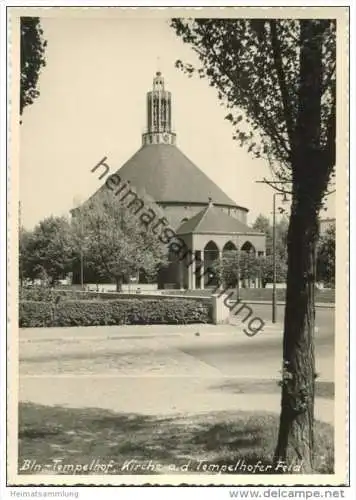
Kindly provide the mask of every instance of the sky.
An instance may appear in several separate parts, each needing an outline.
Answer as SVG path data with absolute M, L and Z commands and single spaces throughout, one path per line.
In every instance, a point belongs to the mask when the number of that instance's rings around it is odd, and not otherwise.
M 99 187 L 98 178 L 89 171 L 105 156 L 111 168 L 117 171 L 141 146 L 141 135 L 146 125 L 146 94 L 152 87 L 152 80 L 157 69 L 162 72 L 167 90 L 172 92 L 173 125 L 177 135 L 177 146 L 237 203 L 249 209 L 248 221 L 251 225 L 260 212 L 271 218 L 273 188 L 255 182 L 272 176 L 266 161 L 256 159 L 232 139 L 233 127 L 224 118 L 228 112 L 218 101 L 216 92 L 205 79 L 189 78 L 173 66 L 177 59 L 193 63 L 197 61 L 194 52 L 177 37 L 166 19 L 158 18 L 74 18 L 42 18 L 42 25 L 48 45 L 46 51 L 46 66 L 42 71 L 39 82 L 40 97 L 30 106 L 25 109 L 20 130 L 20 182 L 21 224 L 30 229 L 46 216 L 68 216 L 70 210 L 88 198 Z M 334 195 L 329 198 L 328 209 L 322 217 L 335 217 Z

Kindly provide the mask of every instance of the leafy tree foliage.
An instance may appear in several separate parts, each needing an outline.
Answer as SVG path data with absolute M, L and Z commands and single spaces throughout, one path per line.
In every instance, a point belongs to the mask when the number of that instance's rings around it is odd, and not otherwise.
M 100 197 L 94 198 L 75 211 L 73 222 L 73 236 L 77 250 L 84 249 L 86 263 L 100 273 L 110 277 L 116 282 L 117 290 L 121 290 L 124 278 L 136 277 L 141 269 L 149 276 L 155 275 L 160 265 L 166 263 L 166 250 L 155 233 L 142 220 L 139 215 L 133 213 L 133 210 L 118 201 L 111 192 L 102 193 Z
M 288 233 L 289 219 L 284 215 L 276 224 L 276 252 L 278 258 L 287 263 L 287 253 Z
M 73 247 L 69 222 L 63 217 L 55 217 L 51 216 L 43 220 L 35 227 L 33 231 L 20 230 L 19 241 L 20 253 L 19 258 L 20 276 L 23 280 L 27 279 L 31 280 L 40 279 L 49 284 L 54 284 L 60 279 L 64 278 L 71 268 L 73 257 Z
M 259 260 L 254 253 L 250 253 L 243 251 L 238 252 L 233 250 L 231 251 L 227 251 L 223 253 L 221 261 L 217 260 L 213 261 L 212 268 L 219 281 L 223 283 L 225 287 L 235 287 L 237 283 L 238 277 L 242 283 L 243 288 L 251 285 L 251 282 L 259 276 L 259 271 L 260 267 Z
M 266 236 L 266 255 L 270 255 L 272 252 L 272 229 L 270 221 L 267 217 L 262 214 L 259 214 L 256 219 L 252 226 L 252 228 L 256 230 L 265 234 Z
M 265 287 L 267 283 L 273 283 L 273 255 L 267 255 L 269 256 L 259 258 L 260 270 L 260 274 L 262 287 Z M 286 261 L 277 254 L 276 257 L 276 283 L 285 283 L 287 276 L 287 266 Z
M 31 237 L 31 232 L 21 227 L 19 229 L 19 275 L 21 286 L 23 285 L 25 280 L 28 279 L 32 281 L 37 278 L 37 272 L 32 266 L 30 260 L 30 256 L 28 250 Z
M 288 464 L 299 465 L 302 473 L 313 473 L 314 447 L 313 427 L 314 423 L 315 364 L 314 354 L 316 251 L 318 229 L 318 216 L 335 166 L 336 102 L 336 21 L 328 19 L 266 19 L 172 19 L 171 24 L 177 35 L 195 51 L 200 62 L 199 68 L 177 61 L 177 66 L 191 76 L 195 74 L 206 79 L 217 91 L 219 100 L 230 109 L 227 118 L 234 126 L 234 138 L 257 157 L 265 158 L 270 166 L 274 181 L 287 181 L 286 190 L 292 194 L 292 201 L 288 234 L 288 268 L 282 368 L 282 398 L 280 424 L 275 460 L 282 460 Z M 275 189 L 280 189 L 280 183 L 270 182 Z
M 289 222 L 287 217 L 283 216 L 276 224 L 276 252 L 278 257 L 282 260 L 286 261 L 287 257 L 287 242 L 288 226 Z M 266 256 L 272 255 L 273 251 L 273 229 L 271 224 L 268 218 L 264 215 L 260 214 L 256 219 L 252 227 L 257 230 L 266 234 Z
M 221 261 L 217 260 L 212 263 L 212 268 L 219 281 L 224 284 L 224 287 L 232 288 L 237 286 L 238 275 L 242 287 L 250 287 L 256 278 L 260 279 L 262 287 L 265 287 L 267 283 L 273 283 L 273 258 L 271 254 L 265 257 L 256 257 L 255 254 L 242 251 L 241 250 L 239 256 L 237 251 L 229 251 L 224 253 Z M 285 261 L 277 253 L 276 258 L 276 279 L 277 283 L 285 283 L 287 276 L 287 266 Z
M 251 282 L 257 278 L 259 274 L 259 262 L 257 256 L 252 252 L 240 251 L 239 265 L 240 271 L 240 278 L 242 281 L 242 286 L 247 287 L 251 286 Z
M 297 159 L 296 151 L 301 145 L 298 137 L 301 113 L 315 114 L 313 126 L 319 123 L 319 131 L 317 149 L 314 156 L 320 156 L 327 164 L 327 170 L 323 176 L 323 184 L 319 186 L 321 193 L 318 198 L 322 197 L 327 187 L 327 182 L 334 167 L 335 147 L 335 112 L 336 22 L 329 20 L 322 20 L 228 19 L 173 19 L 171 25 L 184 42 L 190 44 L 201 62 L 201 66 L 197 68 L 178 60 L 175 65 L 192 77 L 195 72 L 202 78 L 207 78 L 211 86 L 217 89 L 219 98 L 231 111 L 226 117 L 235 128 L 234 138 L 256 156 L 267 158 L 279 179 L 292 180 L 290 173 Z M 319 102 L 319 108 L 301 109 L 300 105 L 306 103 L 308 96 L 304 94 L 313 88 L 308 77 L 304 83 L 304 75 L 312 69 L 315 73 L 320 88 Z M 312 63 L 313 55 L 320 61 L 318 68 L 303 65 Z M 303 89 L 301 83 L 308 85 Z
M 321 235 L 318 245 L 317 254 L 317 279 L 327 285 L 333 287 L 335 286 L 335 225 L 333 224 L 327 228 L 325 234 Z
M 43 38 L 43 31 L 41 27 L 39 18 L 35 17 L 21 17 L 20 26 L 21 32 L 20 83 L 20 114 L 22 114 L 25 107 L 32 104 L 39 95 L 38 86 L 38 80 L 41 69 L 46 64 L 44 56 L 47 43 Z

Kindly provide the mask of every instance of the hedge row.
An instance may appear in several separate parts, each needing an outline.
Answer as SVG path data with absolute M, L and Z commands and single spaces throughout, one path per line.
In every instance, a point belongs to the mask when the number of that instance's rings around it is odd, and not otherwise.
M 66 300 L 89 300 L 99 298 L 100 293 L 75 290 L 67 289 L 69 290 L 60 290 L 47 287 L 41 287 L 37 287 L 21 288 L 19 297 L 21 301 L 37 301 L 50 302 L 54 301 L 56 297 L 60 297 Z M 108 293 L 104 295 L 109 295 Z
M 45 287 L 31 287 L 20 289 L 19 301 L 38 301 L 51 302 L 55 301 L 57 297 L 59 297 L 64 300 L 111 300 L 120 299 L 130 297 L 137 294 L 130 293 L 114 292 L 106 292 L 86 291 L 70 289 L 66 290 L 60 289 L 56 289 Z M 143 293 L 140 297 L 145 294 Z
M 212 307 L 208 302 L 191 299 L 169 299 L 163 300 L 155 299 L 142 301 L 138 299 L 124 299 L 108 301 L 66 301 L 60 302 L 54 307 L 49 302 L 23 301 L 19 303 L 19 327 L 79 326 L 153 324 L 176 324 L 199 323 L 210 323 L 212 319 Z

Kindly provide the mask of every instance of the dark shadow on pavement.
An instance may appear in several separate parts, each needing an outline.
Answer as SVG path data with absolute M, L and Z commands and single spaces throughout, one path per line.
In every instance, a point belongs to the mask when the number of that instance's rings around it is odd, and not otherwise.
M 229 380 L 221 384 L 214 385 L 209 387 L 210 390 L 223 391 L 235 394 L 280 394 L 281 390 L 277 380 L 246 379 L 245 379 L 240 378 L 237 380 Z M 334 382 L 324 381 L 316 381 L 315 388 L 315 396 L 317 397 L 329 399 L 334 399 Z
M 241 474 L 250 472 L 245 468 L 260 461 L 262 465 L 271 464 L 278 431 L 278 416 L 265 412 L 212 412 L 165 417 L 136 414 L 124 414 L 96 408 L 71 408 L 55 406 L 45 406 L 28 403 L 19 403 L 19 474 L 39 474 L 48 473 L 48 466 L 51 474 L 73 473 L 73 470 L 53 470 L 53 463 L 77 467 L 77 474 L 103 474 L 102 468 L 112 460 L 114 465 L 104 473 L 111 474 L 149 474 L 230 473 Z M 325 423 L 316 422 L 316 473 L 333 473 L 333 428 Z M 256 473 L 274 473 L 270 470 Z M 89 471 L 89 464 L 94 465 Z

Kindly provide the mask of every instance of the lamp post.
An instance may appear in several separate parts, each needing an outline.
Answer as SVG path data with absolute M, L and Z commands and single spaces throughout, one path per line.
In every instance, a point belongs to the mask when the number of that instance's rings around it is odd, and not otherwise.
M 272 246 L 273 268 L 273 278 L 272 301 L 272 323 L 276 323 L 277 312 L 276 309 L 276 281 L 277 277 L 276 266 L 276 196 L 283 196 L 283 203 L 287 201 L 286 193 L 277 192 L 273 194 L 273 216 L 272 239 Z
M 276 231 L 275 202 L 276 196 L 281 195 L 283 196 L 283 202 L 287 202 L 287 193 L 292 195 L 292 191 L 280 191 L 273 194 L 273 226 L 272 230 L 273 232 L 272 236 L 273 240 L 273 257 L 273 279 L 272 302 L 272 322 L 275 323 L 276 321 L 276 247 Z M 282 181 L 277 181 L 264 179 L 255 181 L 257 183 L 266 184 L 272 187 L 275 185 L 290 185 L 291 181 L 284 180 Z

